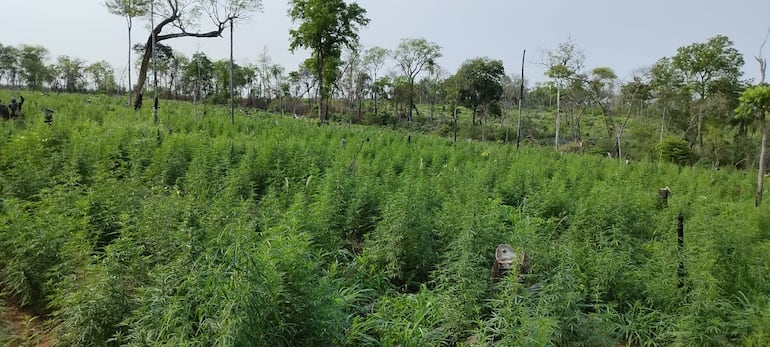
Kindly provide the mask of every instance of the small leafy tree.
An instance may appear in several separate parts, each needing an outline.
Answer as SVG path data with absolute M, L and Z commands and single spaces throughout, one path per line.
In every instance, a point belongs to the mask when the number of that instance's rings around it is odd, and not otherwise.
M 103 92 L 114 91 L 117 86 L 114 75 L 114 70 L 107 61 L 100 61 L 99 62 L 93 63 L 84 68 L 85 73 L 90 76 L 93 83 L 93 88 L 98 91 Z
M 45 63 L 49 52 L 45 47 L 37 46 L 23 45 L 20 50 L 20 56 L 21 78 L 25 81 L 28 88 L 33 89 L 40 88 L 44 82 L 50 79 L 52 71 Z
M 489 109 L 493 107 L 499 112 L 499 102 L 503 95 L 503 79 L 505 73 L 502 61 L 485 58 L 476 58 L 465 62 L 457 72 L 460 82 L 459 96 L 461 104 L 469 108 L 473 111 L 472 124 L 475 124 L 476 115 L 479 109 L 485 110 L 484 115 L 485 120 Z
M 556 118 L 556 123 L 555 146 L 558 151 L 560 138 L 561 114 L 561 93 L 582 70 L 585 59 L 585 54 L 571 41 L 560 43 L 556 49 L 544 52 L 543 56 L 544 64 L 547 69 L 545 75 L 552 79 L 557 89 L 556 101 L 557 105 Z
M 78 91 L 82 88 L 84 73 L 84 68 L 85 62 L 78 58 L 73 58 L 65 55 L 57 58 L 57 70 L 59 73 L 59 78 L 64 82 L 65 90 L 68 92 L 74 92 Z
M 373 83 L 371 83 L 371 94 L 374 105 L 374 112 L 376 115 L 378 111 L 377 107 L 378 95 L 376 84 L 378 80 L 378 74 L 384 65 L 385 60 L 390 52 L 384 48 L 375 46 L 364 51 L 363 56 L 363 63 L 366 68 Z
M 703 129 L 704 119 L 709 115 L 705 112 L 712 107 L 705 101 L 713 97 L 725 97 L 729 100 L 736 100 L 741 84 L 739 79 L 742 75 L 741 67 L 745 63 L 742 54 L 733 47 L 733 43 L 727 36 L 718 35 L 703 43 L 694 43 L 690 45 L 678 48 L 677 53 L 671 60 L 672 66 L 680 72 L 684 82 L 682 86 L 687 89 L 688 93 L 696 95 L 697 114 L 692 118 L 688 130 L 693 128 L 696 130 L 694 143 L 698 144 L 699 148 L 703 149 Z
M 694 159 L 694 155 L 687 142 L 681 138 L 668 136 L 664 138 L 658 145 L 657 148 L 658 153 L 662 159 L 681 165 L 687 165 L 692 163 Z
M 182 67 L 183 73 L 182 83 L 185 87 L 185 89 L 191 91 L 198 99 L 210 95 L 213 91 L 213 78 L 214 71 L 213 62 L 203 53 L 198 52 L 192 55 L 191 59 L 186 65 Z
M 746 89 L 739 99 L 740 104 L 736 111 L 736 118 L 743 119 L 753 119 L 759 122 L 760 127 L 762 131 L 758 168 L 757 190 L 755 201 L 756 207 L 761 204 L 763 192 L 763 180 L 766 169 L 765 167 L 768 135 L 768 129 L 766 119 L 768 112 L 770 112 L 770 85 L 762 84 L 757 86 Z
M 412 111 L 415 107 L 414 102 L 414 86 L 417 75 L 426 67 L 434 64 L 436 59 L 440 58 L 442 54 L 440 51 L 441 47 L 437 43 L 430 42 L 423 38 L 416 39 L 402 39 L 398 47 L 393 53 L 394 58 L 409 82 L 408 103 L 408 120 L 412 121 Z
M 20 50 L 13 46 L 4 46 L 0 43 L 0 78 L 4 76 L 8 84 L 15 86 L 17 82 L 18 76 L 21 68 L 19 64 L 20 56 Z
M 291 39 L 290 48 L 293 53 L 298 48 L 304 48 L 312 50 L 312 57 L 306 60 L 307 66 L 311 68 L 318 81 L 319 106 L 318 111 L 319 121 L 324 122 L 328 120 L 328 113 L 325 109 L 325 101 L 329 99 L 332 85 L 336 80 L 341 60 L 342 46 L 352 48 L 358 40 L 358 32 L 359 28 L 368 24 L 370 20 L 365 16 L 367 11 L 355 3 L 347 4 L 342 0 L 291 0 L 289 14 L 292 20 L 301 22 L 298 28 L 290 30 Z

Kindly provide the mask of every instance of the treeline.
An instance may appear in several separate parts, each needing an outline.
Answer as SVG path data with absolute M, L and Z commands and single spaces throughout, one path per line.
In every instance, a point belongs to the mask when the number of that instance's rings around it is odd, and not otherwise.
M 39 45 L 30 45 L 24 44 L 17 46 L 6 45 L 0 44 L 0 83 L 14 88 L 23 87 L 35 90 L 48 89 L 72 92 L 97 91 L 114 93 L 119 89 L 115 77 L 115 70 L 107 61 L 99 61 L 90 64 L 81 59 L 67 55 L 58 56 L 54 61 L 50 61 L 50 53 L 48 49 Z
M 323 78 L 334 78 L 328 103 L 324 107 L 333 120 L 376 125 L 396 124 L 447 136 L 456 135 L 484 140 L 514 141 L 514 135 L 541 144 L 552 144 L 560 151 L 587 151 L 620 158 L 628 156 L 659 159 L 674 156 L 674 161 L 683 164 L 702 163 L 715 166 L 757 167 L 759 139 L 757 118 L 735 116 L 740 94 L 752 83 L 743 78 L 741 69 L 745 62 L 728 37 L 719 35 L 704 42 L 681 47 L 670 57 L 663 57 L 647 68 L 638 69 L 629 80 L 623 82 L 609 66 L 585 68 L 585 54 L 574 42 L 565 42 L 552 49 L 540 52 L 540 58 L 547 67 L 547 82 L 533 84 L 516 74 L 507 74 L 501 60 L 486 58 L 469 59 L 452 74 L 436 62 L 442 55 L 440 46 L 423 38 L 402 39 L 394 49 L 355 45 L 342 51 L 336 71 Z M 59 56 L 53 63 L 45 46 L 0 46 L 0 80 L 7 85 L 32 89 L 51 89 L 72 92 L 123 92 L 127 89 L 117 83 L 125 75 L 103 61 L 90 64 L 78 58 Z M 256 64 L 233 66 L 233 84 L 236 101 L 241 106 L 297 115 L 310 115 L 318 112 L 319 84 L 310 59 L 293 70 L 273 61 L 266 49 L 256 58 Z M 216 60 L 201 52 L 188 56 L 160 42 L 155 50 L 160 97 L 181 100 L 204 100 L 210 103 L 227 103 L 230 98 L 230 61 L 223 59 Z M 524 124 L 517 129 L 517 108 L 523 92 Z M 134 45 L 135 56 L 139 57 L 145 50 L 144 45 Z

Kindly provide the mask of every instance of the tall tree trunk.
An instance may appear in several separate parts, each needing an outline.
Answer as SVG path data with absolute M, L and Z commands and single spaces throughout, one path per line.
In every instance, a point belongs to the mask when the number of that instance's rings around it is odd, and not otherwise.
M 409 85 L 408 104 L 409 102 L 407 116 L 408 117 L 407 122 L 411 122 L 413 118 L 413 114 L 412 109 L 415 107 L 414 102 L 414 79 L 410 77 Z
M 480 122 L 482 126 L 482 142 L 486 141 L 485 140 L 485 136 L 486 120 L 486 110 L 484 109 L 482 109 L 482 113 L 483 112 L 481 116 Z
M 453 124 L 454 122 L 453 131 L 453 141 L 455 144 L 457 140 L 458 124 L 458 119 L 457 114 L 458 108 L 456 104 L 455 104 L 453 108 Z
M 151 50 L 153 65 L 153 75 L 154 97 L 153 110 L 154 122 L 156 125 L 159 124 L 158 111 L 158 88 L 157 65 L 157 52 L 156 48 L 158 31 L 154 29 L 151 34 L 151 41 L 152 45 Z M 154 2 L 150 1 L 151 8 L 150 12 L 151 16 L 151 27 L 154 27 Z
M 377 115 L 378 113 L 378 106 L 377 102 L 378 98 L 377 96 L 377 92 L 375 92 L 373 96 L 374 108 L 374 114 Z
M 231 120 L 231 124 L 234 124 L 234 72 L 233 49 L 233 29 L 234 31 L 233 19 L 230 19 L 230 60 L 229 73 L 230 83 L 229 87 L 230 91 L 230 106 Z
M 759 158 L 758 181 L 757 191 L 755 203 L 756 207 L 760 206 L 762 200 L 763 194 L 763 185 L 765 170 L 766 154 L 767 150 L 768 130 L 765 114 L 761 114 L 760 123 L 762 130 L 762 134 L 760 154 Z
M 363 94 L 362 96 L 363 92 L 361 90 L 358 94 L 357 92 L 357 115 L 359 122 L 362 120 L 363 116 L 362 110 Z
M 432 91 L 431 93 L 430 100 L 430 114 L 429 119 L 430 123 L 433 123 L 434 115 L 435 102 Z
M 128 89 L 127 87 L 128 95 L 128 105 L 132 104 L 131 103 L 132 95 L 132 90 L 133 86 L 132 85 L 131 72 L 132 68 L 131 63 L 131 57 L 132 39 L 131 35 L 132 29 L 132 20 L 131 16 L 127 16 L 128 28 L 128 63 L 127 67 L 128 83 Z
M 560 122 L 560 89 L 561 88 L 557 87 L 557 110 L 556 114 L 555 135 L 555 147 L 557 151 L 559 150 Z
M 666 119 L 667 107 L 664 106 L 662 113 L 662 118 L 660 132 L 660 138 L 659 142 L 661 142 L 663 141 L 665 126 Z
M 758 115 L 760 124 L 762 131 L 762 135 L 758 169 L 758 182 L 757 193 L 755 203 L 755 208 L 760 206 L 763 194 L 763 184 L 764 180 L 766 156 L 767 148 L 768 130 L 766 122 L 766 115 L 763 109 L 757 111 L 762 113 Z M 766 59 L 762 57 L 762 50 L 767 41 L 768 37 L 770 34 L 770 28 L 768 28 L 765 39 L 760 47 L 760 54 L 754 58 L 758 61 L 761 73 L 761 77 L 759 85 L 765 84 L 766 70 L 767 63 Z
M 699 110 L 698 116 L 697 131 L 696 137 L 697 136 L 699 148 L 702 152 L 703 150 L 703 140 L 702 133 L 703 115 L 703 111 L 701 107 Z
M 520 89 L 520 93 L 518 103 L 518 109 L 517 132 L 517 137 L 516 146 L 517 150 L 519 149 L 521 136 L 521 126 L 522 106 L 524 95 L 524 69 L 526 50 L 524 50 L 522 55 L 521 78 Z
M 318 78 L 319 85 L 318 90 L 318 114 L 319 122 L 322 123 L 324 122 L 323 111 L 324 92 L 323 69 L 323 64 L 319 53 L 319 56 L 317 60 Z
M 134 92 L 135 96 L 136 95 L 134 103 L 134 109 L 138 110 L 142 107 L 143 89 L 146 82 L 147 73 L 149 68 L 149 64 L 152 54 L 152 49 L 145 49 L 144 53 L 142 57 L 142 61 L 137 79 L 137 83 Z M 146 47 L 151 47 L 152 43 L 152 34 L 147 38 Z

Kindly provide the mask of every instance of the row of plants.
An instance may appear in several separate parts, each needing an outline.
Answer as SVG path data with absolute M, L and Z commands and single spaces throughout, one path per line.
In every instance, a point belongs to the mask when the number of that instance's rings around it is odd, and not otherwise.
M 622 344 L 644 346 L 742 345 L 761 346 L 770 336 L 769 281 L 770 219 L 767 206 L 753 207 L 753 175 L 741 171 L 704 169 L 659 162 L 635 162 L 629 165 L 602 157 L 553 152 L 535 147 L 460 141 L 393 130 L 343 125 L 318 126 L 315 122 L 261 114 L 239 114 L 233 125 L 225 110 L 210 109 L 205 117 L 193 118 L 190 104 L 165 102 L 158 126 L 147 111 L 135 114 L 108 97 L 94 97 L 89 104 L 76 94 L 37 98 L 35 107 L 57 108 L 52 125 L 28 112 L 27 118 L 0 123 L 0 290 L 6 298 L 47 319 L 52 337 L 59 345 L 290 346 L 300 345 L 359 346 L 517 345 L 588 346 Z M 528 274 L 510 274 L 494 285 L 489 281 L 495 248 L 500 243 L 528 253 L 532 265 Z M 677 249 L 676 220 L 680 212 L 685 217 L 685 248 Z M 667 208 L 657 207 L 658 189 L 667 185 L 673 192 Z M 680 260 L 686 269 L 681 283 L 677 274 Z

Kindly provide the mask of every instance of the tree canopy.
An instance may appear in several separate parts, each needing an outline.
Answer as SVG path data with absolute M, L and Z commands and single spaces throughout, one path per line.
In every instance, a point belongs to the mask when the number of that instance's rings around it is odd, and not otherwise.
M 461 104 L 473 110 L 474 116 L 480 107 L 485 106 L 494 106 L 499 102 L 503 94 L 503 79 L 505 75 L 504 67 L 502 61 L 488 58 L 476 58 L 464 62 L 458 70 L 456 76 L 460 82 L 459 86 L 459 99 Z M 494 108 L 493 113 L 499 114 L 499 108 Z
M 443 55 L 440 51 L 441 47 L 436 43 L 430 42 L 423 38 L 417 38 L 415 39 L 402 39 L 396 50 L 393 52 L 393 56 L 402 71 L 409 81 L 408 108 L 408 119 L 412 121 L 412 111 L 414 108 L 414 83 L 417 76 L 426 66 L 433 65 L 437 59 Z
M 291 0 L 289 15 L 294 22 L 299 22 L 299 27 L 290 30 L 290 49 L 293 53 L 297 48 L 305 48 L 312 51 L 312 55 L 306 62 L 320 82 L 319 87 L 319 121 L 324 122 L 329 117 L 325 117 L 324 101 L 329 99 L 332 84 L 336 81 L 343 47 L 352 48 L 354 44 L 358 42 L 358 30 L 369 23 L 365 10 L 356 3 L 347 4 L 342 0 Z

